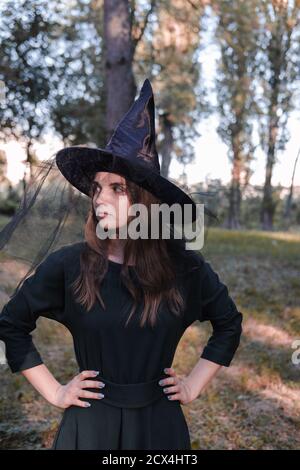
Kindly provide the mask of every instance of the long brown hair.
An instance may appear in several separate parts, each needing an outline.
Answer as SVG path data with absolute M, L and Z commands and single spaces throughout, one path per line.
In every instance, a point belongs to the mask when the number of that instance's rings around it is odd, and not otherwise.
M 141 317 L 140 326 L 144 326 L 147 321 L 153 326 L 156 322 L 158 309 L 162 301 L 166 301 L 171 311 L 176 315 L 180 315 L 184 307 L 184 300 L 176 284 L 176 270 L 174 257 L 171 256 L 170 239 L 161 238 L 161 226 L 158 239 L 149 238 L 145 239 L 139 238 L 134 240 L 129 237 L 125 240 L 124 253 L 124 262 L 120 272 L 121 278 L 133 298 L 134 302 L 126 323 L 126 326 L 139 303 L 144 298 L 144 307 Z M 105 275 L 108 268 L 108 245 L 109 239 L 101 240 L 96 233 L 96 228 L 98 221 L 95 212 L 93 202 L 93 185 L 90 193 L 92 203 L 85 226 L 85 236 L 86 246 L 80 255 L 80 274 L 73 284 L 74 292 L 78 301 L 88 310 L 93 306 L 97 298 L 104 309 L 106 309 L 98 287 Z M 126 190 L 130 204 L 140 203 L 145 205 L 148 209 L 147 214 L 151 215 L 151 204 L 159 204 L 161 201 L 148 191 L 125 178 Z M 128 260 L 133 260 L 135 273 L 139 282 L 139 286 L 131 280 L 128 266 Z M 151 219 L 149 218 L 148 226 L 151 231 Z M 135 217 L 128 216 L 128 223 Z

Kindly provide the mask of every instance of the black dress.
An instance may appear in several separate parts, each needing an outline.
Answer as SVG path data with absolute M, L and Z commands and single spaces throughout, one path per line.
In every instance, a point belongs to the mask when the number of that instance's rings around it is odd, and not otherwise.
M 66 245 L 50 254 L 38 267 L 33 275 L 26 279 L 20 290 L 4 306 L 0 315 L 0 340 L 5 341 L 7 363 L 14 373 L 42 364 L 42 359 L 32 340 L 31 331 L 35 329 L 38 316 L 44 316 L 55 320 L 66 326 L 72 335 L 79 370 L 97 370 L 101 373 L 94 379 L 103 381 L 107 385 L 102 389 L 85 389 L 95 392 L 101 392 L 106 396 L 102 399 L 83 399 L 92 405 L 85 408 L 73 405 L 65 409 L 52 446 L 53 449 L 87 449 L 102 450 L 125 449 L 191 449 L 188 427 L 179 400 L 169 400 L 158 383 L 159 379 L 168 376 L 163 369 L 171 367 L 177 345 L 186 328 L 196 320 L 202 321 L 211 320 L 213 332 L 200 356 L 224 366 L 229 366 L 240 341 L 242 316 L 229 295 L 228 290 L 207 262 L 195 256 L 198 268 L 181 277 L 181 287 L 186 299 L 186 307 L 183 316 L 177 317 L 164 305 L 159 311 L 158 322 L 155 327 L 148 326 L 141 328 L 139 323 L 141 304 L 125 328 L 124 325 L 132 305 L 130 294 L 120 280 L 121 264 L 109 260 L 109 267 L 101 286 L 101 294 L 107 309 L 103 310 L 99 302 L 88 312 L 75 300 L 69 284 L 77 278 L 80 271 L 79 255 L 86 242 Z

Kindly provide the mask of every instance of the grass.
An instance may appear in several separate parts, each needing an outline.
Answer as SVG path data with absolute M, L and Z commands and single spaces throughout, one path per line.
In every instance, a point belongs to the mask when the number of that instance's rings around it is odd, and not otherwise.
M 300 447 L 300 393 L 299 380 L 300 366 L 292 364 L 292 342 L 300 337 L 300 235 L 279 232 L 231 231 L 210 228 L 207 234 L 203 251 L 204 256 L 228 287 L 231 295 L 244 317 L 241 344 L 229 368 L 223 367 L 214 379 L 198 398 L 188 405 L 182 406 L 188 423 L 193 449 L 296 449 Z M 34 449 L 50 447 L 61 416 L 61 411 L 47 403 L 20 374 L 13 374 L 2 368 L 0 374 L 2 389 L 0 403 L 0 448 L 21 448 Z M 51 371 L 59 381 L 66 383 L 77 371 L 71 335 L 62 325 L 45 318 L 39 318 L 37 328 L 33 333 L 34 341 Z M 210 323 L 194 322 L 185 332 L 176 351 L 173 366 L 179 374 L 188 374 L 198 359 L 211 331 Z
M 300 256 L 300 236 L 295 234 L 231 231 L 216 229 L 209 229 L 203 251 L 205 257 L 227 285 L 230 293 L 244 317 L 243 330 L 240 346 L 229 368 L 223 368 L 202 394 L 193 403 L 183 407 L 192 433 L 193 447 L 199 449 L 288 449 L 300 448 L 300 392 L 299 381 L 300 365 L 294 365 L 291 361 L 293 340 L 300 339 Z M 185 333 L 190 350 L 194 350 L 195 363 L 211 331 L 209 327 L 196 322 Z M 176 366 L 185 371 L 184 356 L 179 348 L 176 353 Z M 195 331 L 202 330 L 201 339 L 195 335 Z M 207 333 L 203 339 L 203 328 Z

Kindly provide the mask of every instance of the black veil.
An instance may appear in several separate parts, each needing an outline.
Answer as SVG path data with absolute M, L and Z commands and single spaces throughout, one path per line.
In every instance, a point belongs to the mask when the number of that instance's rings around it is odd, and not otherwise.
M 31 178 L 24 191 L 18 208 L 12 218 L 0 231 L 0 254 L 26 263 L 28 270 L 19 282 L 12 296 L 16 293 L 24 281 L 46 257 L 47 255 L 65 245 L 85 241 L 84 232 L 85 224 L 91 205 L 91 198 L 74 187 L 61 173 L 56 163 L 56 153 L 49 158 L 40 162 L 34 166 Z M 214 213 L 204 206 L 204 212 L 210 219 L 219 220 Z M 204 192 L 193 192 L 188 195 L 197 194 L 201 197 L 212 197 L 214 193 Z M 92 175 L 96 169 L 94 168 L 92 172 L 86 175 L 88 181 L 92 181 Z M 205 232 L 207 235 L 207 229 L 205 225 Z M 109 171 L 114 171 L 112 166 Z
M 49 254 L 64 245 L 84 241 L 84 225 L 91 203 L 90 198 L 73 187 L 63 176 L 57 166 L 54 154 L 46 160 L 40 161 L 33 169 L 31 178 L 24 191 L 18 208 L 12 218 L 0 231 L 0 254 L 24 262 L 28 266 L 28 270 L 15 289 L 15 293 L 24 281 L 45 258 Z

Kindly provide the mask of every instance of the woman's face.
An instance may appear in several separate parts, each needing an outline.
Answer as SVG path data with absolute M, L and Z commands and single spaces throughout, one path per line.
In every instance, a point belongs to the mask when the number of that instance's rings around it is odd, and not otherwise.
M 96 172 L 92 185 L 93 193 L 93 205 L 97 218 L 103 229 L 116 229 L 127 224 L 128 218 L 128 211 L 130 204 L 126 189 L 126 179 L 116 173 L 102 172 Z

